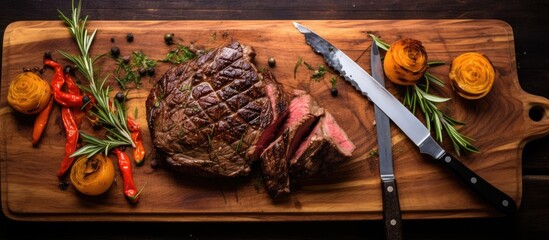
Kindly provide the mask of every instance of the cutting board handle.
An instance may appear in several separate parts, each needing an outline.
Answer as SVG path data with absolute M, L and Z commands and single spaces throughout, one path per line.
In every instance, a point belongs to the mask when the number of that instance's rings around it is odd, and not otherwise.
M 539 96 L 535 95 L 527 94 L 525 101 L 525 118 L 526 122 L 525 127 L 527 128 L 525 132 L 526 136 L 528 136 L 526 140 L 531 140 L 535 139 L 540 138 L 549 134 L 549 99 Z

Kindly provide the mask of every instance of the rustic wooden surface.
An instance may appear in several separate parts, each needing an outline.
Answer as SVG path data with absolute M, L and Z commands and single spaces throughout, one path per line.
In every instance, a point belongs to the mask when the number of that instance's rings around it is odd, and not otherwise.
M 97 1 L 83 5 L 95 19 L 111 20 L 116 19 L 310 19 L 371 19 L 394 18 L 404 19 L 423 18 L 498 18 L 509 22 L 513 28 L 515 35 L 516 54 L 520 84 L 528 92 L 547 97 L 549 93 L 546 82 L 547 75 L 547 46 L 542 44 L 546 35 L 547 16 L 535 13 L 543 13 L 548 5 L 535 2 L 499 2 L 495 4 L 488 1 L 454 2 L 436 3 L 432 1 L 408 3 L 394 3 L 390 2 L 367 4 L 316 2 L 302 2 L 291 4 L 280 1 L 265 3 L 254 2 L 250 3 L 228 2 L 180 3 L 164 1 L 146 2 L 139 2 L 132 5 L 124 5 L 109 1 Z M 473 239 L 528 237 L 545 238 L 547 224 L 542 217 L 548 213 L 545 207 L 547 196 L 547 153 L 544 148 L 547 144 L 546 137 L 526 145 L 523 156 L 524 191 L 521 210 L 516 218 L 476 219 L 433 221 L 405 221 L 405 237 L 412 239 L 468 238 Z M 116 228 L 125 229 L 137 225 L 142 231 L 131 233 L 107 229 L 98 231 L 94 236 L 113 237 L 133 236 L 135 238 L 182 236 L 188 239 L 223 238 L 253 238 L 328 239 L 337 237 L 342 239 L 381 238 L 381 224 L 376 221 L 340 221 L 334 222 L 310 223 L 304 222 L 259 224 L 253 223 L 223 224 L 219 223 L 181 224 L 171 223 L 149 224 L 123 223 L 115 224 Z M 10 4 L 17 5 L 11 10 L 3 9 L 2 20 L 3 27 L 15 20 L 46 19 L 56 20 L 55 15 L 47 12 L 54 12 L 56 8 L 68 9 L 66 1 L 53 2 L 49 4 L 37 4 L 33 2 L 19 1 Z M 17 233 L 7 230 L 17 227 L 37 228 L 44 231 L 46 236 L 59 236 L 74 237 L 85 227 L 104 228 L 112 224 L 91 223 L 87 224 L 72 223 L 66 224 L 70 229 L 60 234 L 51 229 L 55 224 L 16 222 L 6 220 L 2 226 L 0 232 Z M 19 233 L 19 236 L 31 236 L 30 233 Z M 221 229 L 218 235 L 211 229 Z
M 258 183 L 258 176 L 226 180 L 181 177 L 163 169 L 154 169 L 148 164 L 142 167 L 134 167 L 134 178 L 138 185 L 147 185 L 137 206 L 129 206 L 123 198 L 121 183 L 116 185 L 102 198 L 83 198 L 70 188 L 66 192 L 55 187 L 59 181 L 55 175 L 64 146 L 63 128 L 57 110 L 53 114 L 42 141 L 37 148 L 29 147 L 28 141 L 32 128 L 27 116 L 13 113 L 3 98 L 1 102 L 2 136 L 2 162 L 3 206 L 6 215 L 19 220 L 93 220 L 126 220 L 129 216 L 136 220 L 239 220 L 243 221 L 376 219 L 380 217 L 380 195 L 378 159 L 370 154 L 377 149 L 372 104 L 341 79 L 337 85 L 340 94 L 336 99 L 329 94 L 330 74 L 320 81 L 310 79 L 311 72 L 302 67 L 293 79 L 293 70 L 299 56 L 313 66 L 324 65 L 322 58 L 314 53 L 289 21 L 133 21 L 129 22 L 88 22 L 89 29 L 98 29 L 92 55 L 108 52 L 113 45 L 121 48 L 122 55 L 138 49 L 153 59 L 162 59 L 171 47 L 163 43 L 164 32 L 172 31 L 181 44 L 194 42 L 208 49 L 235 40 L 255 47 L 257 68 L 267 68 L 266 61 L 271 55 L 279 61 L 272 71 L 284 88 L 306 90 L 327 110 L 333 114 L 358 148 L 349 162 L 338 168 L 328 177 L 318 177 L 304 183 L 287 198 L 273 202 Z M 393 43 L 399 37 L 412 36 L 422 40 L 431 58 L 449 62 L 462 52 L 477 51 L 488 55 L 498 73 L 498 79 L 489 96 L 479 101 L 466 101 L 458 97 L 448 88 L 439 91 L 454 99 L 445 106 L 449 115 L 468 123 L 461 131 L 475 139 L 481 153 L 463 156 L 462 161 L 481 176 L 520 203 L 522 191 L 521 153 L 525 140 L 549 133 L 548 118 L 536 123 L 528 118 L 529 106 L 540 106 L 549 112 L 549 101 L 523 92 L 518 85 L 513 45 L 512 29 L 505 22 L 489 20 L 341 21 L 302 21 L 304 25 L 316 30 L 368 70 L 369 62 L 367 53 L 372 41 L 366 33 L 372 32 Z M 418 153 L 417 148 L 395 127 L 392 132 L 396 176 L 399 182 L 400 200 L 404 219 L 474 217 L 497 216 L 493 209 L 462 185 L 452 174 Z M 56 49 L 74 52 L 74 45 L 62 22 L 32 22 L 16 22 L 7 28 L 4 42 L 2 96 L 6 95 L 8 84 L 22 69 L 40 63 L 43 52 Z M 144 102 L 152 85 L 171 64 L 157 66 L 158 75 L 143 78 L 143 87 L 128 92 L 128 115 L 132 116 L 143 126 L 146 149 L 151 150 L 150 135 L 147 130 Z M 116 63 L 108 58 L 96 64 L 105 73 L 111 73 Z M 445 80 L 448 70 L 447 66 L 430 70 Z M 136 37 L 130 44 L 124 38 L 129 31 Z M 399 89 L 388 84 L 391 91 L 398 95 Z M 51 80 L 53 70 L 43 76 Z M 62 66 L 67 63 L 61 58 Z

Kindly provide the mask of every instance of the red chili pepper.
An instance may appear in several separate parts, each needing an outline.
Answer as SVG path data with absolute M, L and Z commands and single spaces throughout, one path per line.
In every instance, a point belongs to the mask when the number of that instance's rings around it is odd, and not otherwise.
M 84 103 L 82 102 L 83 96 L 80 94 L 73 94 L 67 93 L 62 91 L 62 87 L 65 83 L 64 71 L 62 66 L 56 62 L 50 59 L 45 59 L 44 64 L 54 68 L 55 72 L 51 84 L 53 89 L 54 97 L 57 103 L 65 107 L 82 107 Z
M 69 72 L 65 72 L 64 75 L 65 85 L 66 83 L 68 93 L 70 94 L 77 95 L 82 95 L 82 94 L 78 86 L 74 80 L 72 74 Z M 73 112 L 77 126 L 81 126 L 80 125 L 84 116 L 84 112 L 82 111 L 80 107 L 73 107 Z
M 138 123 L 136 121 L 129 117 L 127 117 L 127 124 L 128 128 L 130 131 L 131 137 L 135 145 L 135 147 L 133 150 L 134 159 L 136 163 L 138 166 L 143 164 L 143 160 L 145 155 L 145 149 L 143 144 L 142 133 Z
M 53 107 L 53 98 L 51 98 L 46 107 L 46 108 L 39 113 L 35 120 L 34 125 L 32 137 L 32 142 L 33 146 L 36 146 L 44 130 L 49 118 L 51 112 Z
M 78 136 L 78 128 L 76 124 L 72 109 L 67 107 L 62 107 L 62 118 L 65 129 L 66 138 L 65 151 L 65 155 L 60 168 L 57 175 L 60 179 L 64 175 L 71 166 L 75 158 L 69 156 L 76 151 L 79 134 Z
M 139 194 L 136 189 L 134 183 L 131 162 L 127 154 L 123 151 L 118 148 L 114 148 L 113 150 L 117 157 L 118 161 L 118 165 L 123 177 L 123 184 L 124 194 L 131 203 L 135 203 L 139 200 L 138 196 Z
M 139 124 L 134 120 L 130 117 L 127 117 L 127 125 L 129 130 L 133 132 L 133 131 L 137 131 L 140 130 Z

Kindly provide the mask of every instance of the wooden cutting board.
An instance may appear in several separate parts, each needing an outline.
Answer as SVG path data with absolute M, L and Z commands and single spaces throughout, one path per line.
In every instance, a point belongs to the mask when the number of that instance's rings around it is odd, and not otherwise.
M 322 58 L 314 53 L 290 21 L 93 21 L 88 24 L 89 29 L 99 29 L 92 50 L 93 55 L 107 53 L 112 46 L 118 46 L 124 56 L 138 49 L 153 59 L 162 59 L 171 48 L 163 42 L 164 33 L 174 33 L 176 41 L 188 46 L 191 42 L 210 48 L 217 47 L 234 40 L 254 47 L 257 53 L 255 61 L 258 68 L 268 68 L 267 59 L 272 56 L 278 63 L 272 70 L 285 89 L 303 89 L 311 93 L 319 103 L 332 113 L 357 146 L 352 160 L 334 169 L 333 174 L 304 181 L 285 199 L 273 201 L 264 190 L 256 167 L 250 176 L 233 179 L 206 179 L 178 174 L 163 168 L 152 168 L 150 154 L 143 166 L 133 168 L 137 188 L 144 187 L 139 204 L 131 205 L 123 198 L 121 176 L 117 170 L 117 181 L 106 194 L 99 197 L 87 197 L 77 193 L 75 189 L 59 190 L 56 173 L 62 158 L 65 139 L 59 108 L 55 108 L 38 148 L 30 146 L 33 118 L 16 113 L 6 104 L 6 94 L 10 81 L 26 67 L 42 66 L 42 54 L 48 50 L 54 51 L 54 58 L 66 65 L 58 50 L 76 53 L 75 45 L 64 25 L 57 21 L 25 21 L 10 24 L 4 34 L 0 104 L 0 148 L 2 208 L 5 215 L 12 219 L 46 221 L 54 220 L 83 221 L 265 221 L 381 219 L 381 198 L 373 106 L 340 77 L 337 84 L 340 96 L 332 97 L 329 90 L 331 73 L 319 82 L 311 79 L 312 72 L 303 66 L 298 68 L 294 80 L 294 69 L 299 57 L 313 66 L 325 65 Z M 495 66 L 497 79 L 491 92 L 485 98 L 475 101 L 463 100 L 448 88 L 436 91 L 453 99 L 440 107 L 457 119 L 468 123 L 459 131 L 473 138 L 481 153 L 461 156 L 463 163 L 520 203 L 522 194 L 521 155 L 525 142 L 549 133 L 549 100 L 528 94 L 520 88 L 517 77 L 513 32 L 508 24 L 495 20 L 431 20 L 369 21 L 305 21 L 301 22 L 330 41 L 369 71 L 370 31 L 390 43 L 400 38 L 411 37 L 423 42 L 431 60 L 441 60 L 448 63 L 428 70 L 447 82 L 450 61 L 463 52 L 476 51 L 486 54 Z M 399 187 L 400 202 L 404 219 L 482 217 L 500 216 L 446 168 L 421 154 L 397 127 L 393 126 L 391 131 L 396 174 Z M 147 150 L 151 150 L 150 136 L 145 121 L 145 100 L 152 85 L 171 65 L 163 63 L 157 67 L 154 78 L 143 78 L 143 87 L 129 91 L 129 115 L 135 114 L 144 131 Z M 114 61 L 103 57 L 98 63 L 103 76 L 113 77 Z M 536 121 L 529 118 L 529 111 L 541 111 L 543 118 Z M 388 84 L 389 91 L 401 97 L 402 88 Z M 134 33 L 134 42 L 126 42 L 126 33 Z M 42 76 L 50 81 L 53 71 L 49 70 Z M 445 149 L 452 149 L 446 138 Z

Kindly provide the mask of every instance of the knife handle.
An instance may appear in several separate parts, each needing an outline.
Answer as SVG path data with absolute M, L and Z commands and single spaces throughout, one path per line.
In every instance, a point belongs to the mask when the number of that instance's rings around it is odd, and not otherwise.
M 441 159 L 443 163 L 451 169 L 467 184 L 476 192 L 480 195 L 493 206 L 497 209 L 508 215 L 514 215 L 517 211 L 517 207 L 515 201 L 509 196 L 495 187 L 475 173 L 462 163 L 458 159 L 447 153 L 445 153 Z
M 401 214 L 398 197 L 398 193 L 396 185 L 396 181 L 393 179 L 388 180 L 381 180 L 382 192 L 383 210 L 384 216 L 385 236 L 387 240 L 398 239 L 402 239 L 402 223 Z

